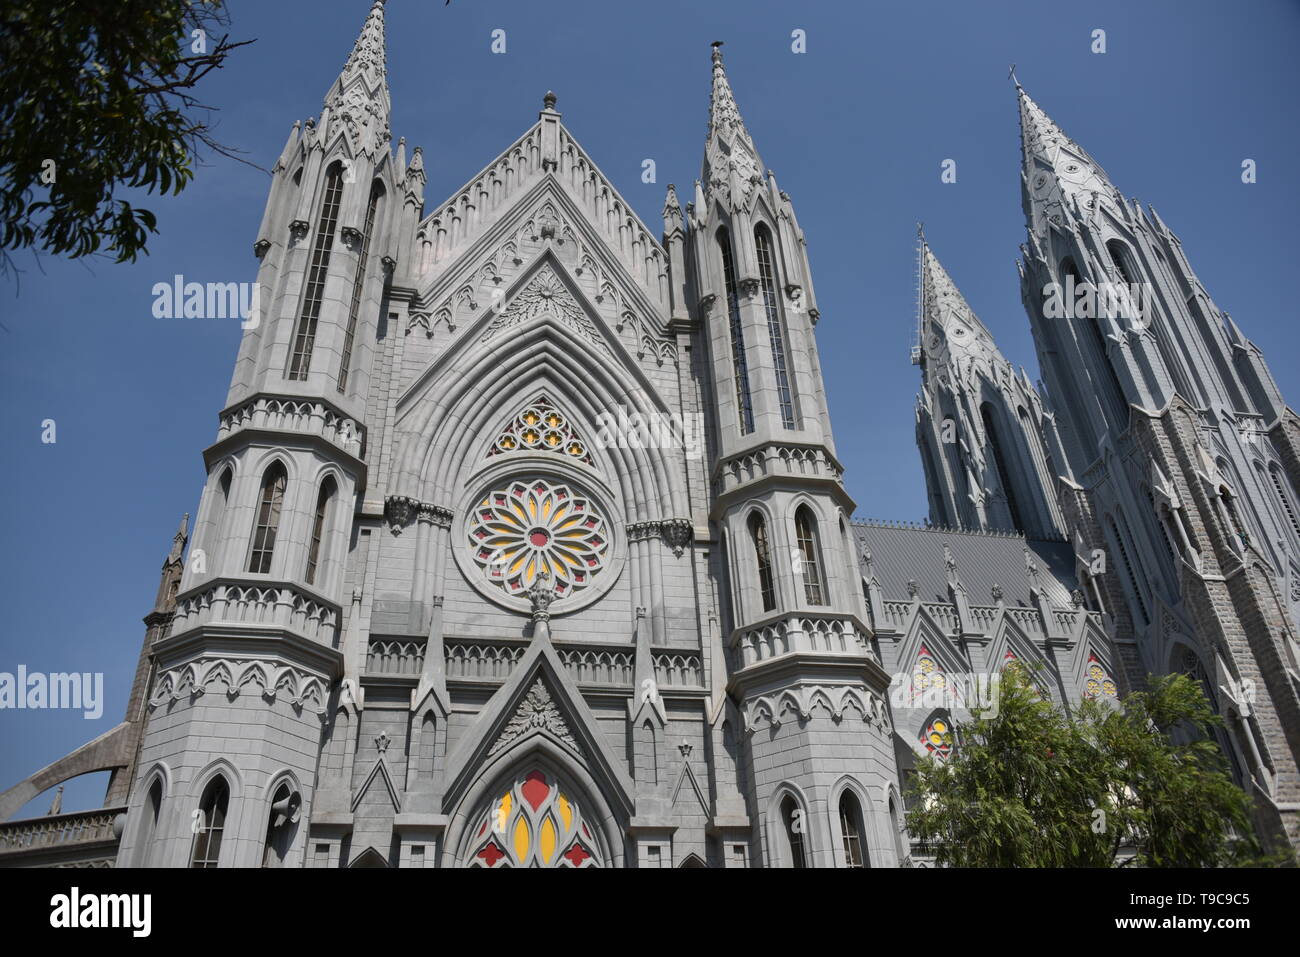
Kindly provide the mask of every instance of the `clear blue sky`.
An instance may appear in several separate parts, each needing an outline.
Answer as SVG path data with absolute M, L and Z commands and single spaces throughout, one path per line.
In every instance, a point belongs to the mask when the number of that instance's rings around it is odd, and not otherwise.
M 657 227 L 667 182 L 688 193 L 700 167 L 709 92 L 709 42 L 720 39 L 743 116 L 766 162 L 791 196 L 808 239 L 822 316 L 818 336 L 838 447 L 860 516 L 921 519 L 926 498 L 911 426 L 917 374 L 908 357 L 915 317 L 915 222 L 923 219 L 932 246 L 1009 358 L 1038 375 L 1013 263 L 1023 237 L 1016 107 L 1006 70 L 1011 62 L 1029 93 L 1104 166 L 1120 190 L 1160 209 L 1218 304 L 1262 347 L 1285 394 L 1300 402 L 1294 278 L 1300 245 L 1294 218 L 1300 203 L 1295 96 L 1300 90 L 1300 9 L 1294 1 L 1098 0 L 1082 6 L 1028 2 L 688 2 L 390 0 L 388 57 L 394 134 L 426 148 L 429 208 L 481 168 L 535 120 L 546 89 L 554 89 L 565 123 L 648 224 Z M 105 672 L 106 702 L 98 722 L 67 712 L 0 711 L 0 790 L 120 721 L 160 567 L 180 514 L 194 511 L 204 476 L 200 451 L 212 441 L 238 346 L 236 321 L 153 319 L 151 286 L 178 273 L 201 283 L 252 280 L 256 263 L 251 250 L 269 184 L 265 173 L 220 158 L 210 160 L 184 195 L 145 202 L 160 218 L 152 255 L 132 266 L 16 258 L 25 275 L 0 290 L 0 519 L 0 573 L 7 586 L 0 642 L 0 670 Z M 258 39 L 203 83 L 203 99 L 220 110 L 218 137 L 269 169 L 295 120 L 316 114 L 369 9 L 367 0 L 231 0 L 233 37 Z M 102 782 L 70 784 L 65 807 L 95 806 L 102 799 Z M 1242 158 L 1258 161 L 1258 184 L 1240 183 Z M 40 443 L 40 422 L 56 419 L 58 444 Z M 1090 33 L 1106 29 L 1108 52 L 1090 53 Z M 940 163 L 957 160 L 957 183 L 940 183 Z M 657 161 L 658 183 L 639 180 L 644 158 Z M 506 54 L 490 53 L 490 32 L 507 32 Z M 807 31 L 807 53 L 789 50 L 794 28 Z M 44 813 L 48 795 L 24 812 Z

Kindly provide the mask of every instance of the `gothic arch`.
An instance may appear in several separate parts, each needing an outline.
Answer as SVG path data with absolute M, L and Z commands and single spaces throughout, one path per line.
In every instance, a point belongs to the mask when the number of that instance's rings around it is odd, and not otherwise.
M 471 332 L 462 341 L 470 344 L 441 356 L 400 402 L 399 429 L 403 436 L 397 467 L 398 486 L 423 501 L 442 502 L 453 496 L 460 477 L 486 434 L 542 386 L 590 431 L 603 413 L 623 407 L 631 414 L 666 414 L 670 409 L 626 352 L 620 362 L 598 349 L 587 349 L 580 357 L 574 353 L 574 337 L 567 331 L 556 337 L 549 322 L 524 326 L 519 334 L 498 335 L 487 342 L 471 342 Z M 642 521 L 686 514 L 685 495 L 679 476 L 655 450 L 612 447 L 604 450 L 610 477 L 616 483 L 629 510 L 629 521 Z M 566 280 L 570 293 L 589 316 L 597 316 L 580 290 L 574 291 Z M 564 269 L 548 253 L 541 258 L 559 275 Z M 441 390 L 438 404 L 423 399 L 436 385 Z M 518 368 L 531 370 L 526 382 L 519 381 Z M 537 274 L 535 269 L 519 278 L 522 284 Z
M 514 785 L 515 780 L 539 769 L 552 786 L 575 799 L 595 853 L 602 867 L 622 867 L 624 862 L 623 828 L 595 779 L 572 755 L 543 735 L 531 735 L 491 757 L 479 769 L 478 776 L 456 803 L 449 820 L 445 846 L 450 854 L 447 867 L 473 866 L 472 855 L 485 835 L 481 829 L 484 817 L 498 796 Z M 556 855 L 563 854 L 565 847 L 557 847 Z
M 858 779 L 846 774 L 837 780 L 831 787 L 827 804 L 827 815 L 828 831 L 837 867 L 847 867 L 842 851 L 846 842 L 841 822 L 840 804 L 845 794 L 851 794 L 856 802 L 859 821 L 858 841 L 864 867 L 872 867 L 872 851 L 875 845 L 873 827 L 871 822 L 873 805 L 865 787 Z
M 130 849 L 131 867 L 157 866 L 162 863 L 161 846 L 171 832 L 170 822 L 173 804 L 172 797 L 173 786 L 171 769 L 166 762 L 158 761 L 151 765 L 139 776 L 137 785 L 133 791 L 128 817 L 128 832 L 123 836 L 122 847 Z M 150 806 L 155 786 L 159 789 L 159 801 L 156 818 L 152 813 Z
M 795 782 L 783 781 L 773 790 L 763 814 L 769 859 L 768 866 L 785 867 L 796 867 L 794 856 L 799 852 L 792 842 L 792 832 L 802 835 L 804 867 L 814 867 L 819 842 L 813 838 L 818 829 L 812 827 L 813 820 L 809 811 L 810 804 L 803 790 Z M 802 822 L 802 832 L 796 831 L 788 810 L 787 801 L 793 802 L 793 809 L 800 813 L 795 820 Z

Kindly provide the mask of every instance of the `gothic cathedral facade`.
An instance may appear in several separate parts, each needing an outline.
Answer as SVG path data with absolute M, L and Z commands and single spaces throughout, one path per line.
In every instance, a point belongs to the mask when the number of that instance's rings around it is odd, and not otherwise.
M 1215 310 L 1164 222 L 1125 202 L 1099 167 L 1020 90 L 1029 235 L 1020 268 L 1046 389 L 1013 370 L 923 239 L 917 425 L 932 519 L 924 525 L 856 522 L 837 457 L 814 333 L 820 315 L 802 229 L 742 119 L 716 44 L 703 171 L 685 205 L 669 185 L 660 230 L 645 225 L 570 133 L 549 93 L 536 123 L 450 197 L 426 212 L 424 154 L 390 137 L 383 0 L 376 1 L 318 119 L 295 125 L 278 161 L 256 243 L 259 321 L 245 329 L 192 532 L 183 524 L 168 558 L 124 723 L 0 796 L 0 821 L 53 782 L 107 768 L 117 836 L 107 864 L 178 867 L 892 867 L 926 863 L 904 830 L 907 774 L 917 757 L 950 749 L 949 725 L 972 701 L 926 695 L 1023 660 L 1064 708 L 1086 697 L 1117 699 L 1151 671 L 1194 670 L 1229 721 L 1223 744 L 1267 831 L 1300 843 L 1297 605 L 1300 594 L 1300 430 L 1254 346 Z M 1161 321 L 1142 331 L 1047 317 L 1037 289 L 1065 275 L 1152 283 Z

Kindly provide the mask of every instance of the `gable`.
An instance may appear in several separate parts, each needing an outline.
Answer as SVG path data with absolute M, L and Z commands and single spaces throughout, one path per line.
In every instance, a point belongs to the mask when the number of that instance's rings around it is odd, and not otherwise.
M 558 239 L 572 238 L 578 260 L 600 247 L 608 254 L 609 266 L 617 262 L 625 276 L 634 280 L 657 306 L 667 309 L 667 256 L 659 241 L 559 121 L 559 114 L 543 112 L 542 119 L 421 222 L 417 229 L 418 267 L 416 271 L 420 287 L 454 269 L 471 252 L 494 246 L 496 264 L 501 269 L 501 256 L 515 257 L 527 243 L 553 234 Z M 563 198 L 569 212 L 568 222 L 535 218 L 530 232 L 520 232 L 519 209 L 534 207 L 529 198 L 545 189 Z M 558 137 L 558 165 L 541 160 L 543 138 Z

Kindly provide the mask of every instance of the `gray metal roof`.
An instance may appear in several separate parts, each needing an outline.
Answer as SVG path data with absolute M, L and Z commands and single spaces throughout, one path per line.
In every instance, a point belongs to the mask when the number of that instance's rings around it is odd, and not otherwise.
M 908 600 L 907 582 L 916 580 L 921 601 L 949 601 L 944 553 L 945 542 L 950 547 L 960 579 L 973 605 L 992 605 L 991 589 L 994 584 L 1000 585 L 1008 605 L 1031 606 L 1025 558 L 1026 547 L 1037 565 L 1040 586 L 1053 604 L 1069 608 L 1071 591 L 1076 587 L 1074 553 L 1066 541 L 1029 540 L 1015 533 L 988 533 L 896 524 L 852 523 L 860 563 L 864 549 L 872 554 L 876 576 L 886 598 Z

